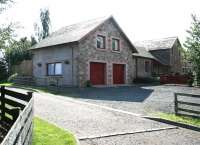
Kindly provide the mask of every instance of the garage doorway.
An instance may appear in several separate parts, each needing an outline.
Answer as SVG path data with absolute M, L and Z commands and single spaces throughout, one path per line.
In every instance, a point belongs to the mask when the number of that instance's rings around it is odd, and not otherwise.
M 124 84 L 125 82 L 125 64 L 113 64 L 113 84 Z
M 105 78 L 106 70 L 106 63 L 92 62 L 90 62 L 90 80 L 93 86 L 94 85 L 105 85 L 105 84 L 106 76 Z

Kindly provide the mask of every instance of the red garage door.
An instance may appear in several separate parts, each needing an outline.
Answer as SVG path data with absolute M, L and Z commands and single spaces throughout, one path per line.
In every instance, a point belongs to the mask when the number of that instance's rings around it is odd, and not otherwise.
M 105 68 L 106 64 L 104 63 L 91 62 L 90 65 L 90 80 L 93 86 L 94 85 L 104 85 L 105 83 L 105 70 L 106 72 Z
M 123 64 L 113 64 L 113 84 L 124 84 L 124 79 L 125 81 L 124 77 L 125 79 L 125 65 Z

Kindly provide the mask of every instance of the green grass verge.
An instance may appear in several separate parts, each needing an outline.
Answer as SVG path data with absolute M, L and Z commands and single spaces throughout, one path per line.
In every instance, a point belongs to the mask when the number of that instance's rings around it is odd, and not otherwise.
M 9 86 L 13 86 L 13 83 L 5 82 L 4 83 L 0 83 L 0 86 L 4 86 L 8 87 Z
M 48 86 L 47 87 L 43 86 L 38 86 L 24 85 L 12 83 L 5 82 L 1 83 L 0 81 L 0 86 L 3 85 L 7 87 L 12 87 L 22 89 L 33 92 L 41 92 L 48 93 L 56 95 L 60 95 L 69 97 L 78 98 L 77 94 L 76 93 L 73 89 L 71 90 L 72 89 L 67 89 L 59 88 Z
M 48 123 L 48 122 L 41 119 L 37 117 L 35 117 L 34 120 L 34 132 L 33 141 L 32 145 L 75 145 L 77 144 L 75 139 L 73 135 L 70 133 L 60 128 L 59 128 L 52 124 Z
M 200 119 L 193 118 L 182 116 L 176 116 L 175 114 L 163 113 L 156 113 L 155 115 L 158 117 L 169 120 L 173 121 L 187 124 L 192 125 L 199 127 L 200 127 Z

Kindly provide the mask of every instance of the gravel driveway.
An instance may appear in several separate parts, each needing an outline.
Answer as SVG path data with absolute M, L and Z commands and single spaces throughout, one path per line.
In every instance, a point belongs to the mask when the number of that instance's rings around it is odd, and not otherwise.
M 134 134 L 132 134 L 121 136 L 117 136 L 104 138 L 90 139 L 85 140 L 81 142 L 81 145 L 199 145 L 200 143 L 200 138 L 199 140 L 200 133 L 188 130 L 180 129 L 170 129 L 172 130 L 167 130 L 150 132 Z
M 159 111 L 163 112 L 167 112 L 169 113 L 174 112 L 174 92 L 184 93 L 199 94 L 200 94 L 200 88 L 196 88 L 180 86 L 164 85 L 160 85 L 156 86 L 138 86 L 124 87 L 102 88 L 89 88 L 81 89 L 73 88 L 70 90 L 65 90 L 65 92 L 63 95 L 75 98 L 84 101 L 114 108 L 122 110 L 140 114 L 145 115 L 152 114 L 150 113 Z M 194 98 L 189 98 L 189 101 L 194 102 L 198 101 L 198 103 L 200 103 L 200 99 L 194 100 Z
M 54 123 L 57 125 L 74 133 L 80 141 L 81 145 L 139 145 L 158 145 L 162 144 L 169 145 L 173 144 L 176 145 L 195 145 L 200 144 L 200 138 L 199 140 L 200 133 L 198 132 L 176 128 L 176 127 L 161 123 L 142 118 L 138 116 L 133 115 L 110 109 L 84 102 L 75 100 L 76 99 L 66 98 L 61 96 L 43 93 L 35 93 L 35 114 L 42 118 Z
M 143 132 L 149 130 L 149 131 L 154 130 L 160 129 L 171 128 L 172 126 L 165 124 L 149 120 L 136 116 L 107 109 L 101 107 L 67 98 L 62 97 L 49 94 L 39 93 L 35 93 L 35 114 L 41 117 L 54 123 L 63 128 L 68 129 L 77 135 L 78 138 L 80 139 L 103 136 L 119 134 L 123 134 L 135 132 Z
M 75 134 L 80 140 L 81 145 L 139 145 L 137 144 L 146 145 L 157 145 L 161 144 L 170 145 L 172 144 L 177 145 L 195 145 L 200 144 L 199 132 L 192 131 L 178 128 L 165 124 L 153 121 L 146 119 L 130 114 L 123 112 L 118 111 L 111 108 L 107 108 L 78 100 L 71 98 L 39 92 L 40 93 L 34 92 L 35 104 L 35 115 L 47 120 L 65 129 L 69 130 Z M 24 92 L 24 90 L 15 89 L 18 91 Z

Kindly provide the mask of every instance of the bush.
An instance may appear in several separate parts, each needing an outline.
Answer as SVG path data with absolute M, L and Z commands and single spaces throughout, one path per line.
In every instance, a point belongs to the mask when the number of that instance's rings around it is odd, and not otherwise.
M 8 78 L 8 80 L 6 81 L 11 82 L 12 82 L 17 78 L 18 74 L 16 73 L 12 75 Z
M 86 87 L 92 87 L 92 84 L 90 80 L 87 80 L 85 84 Z

